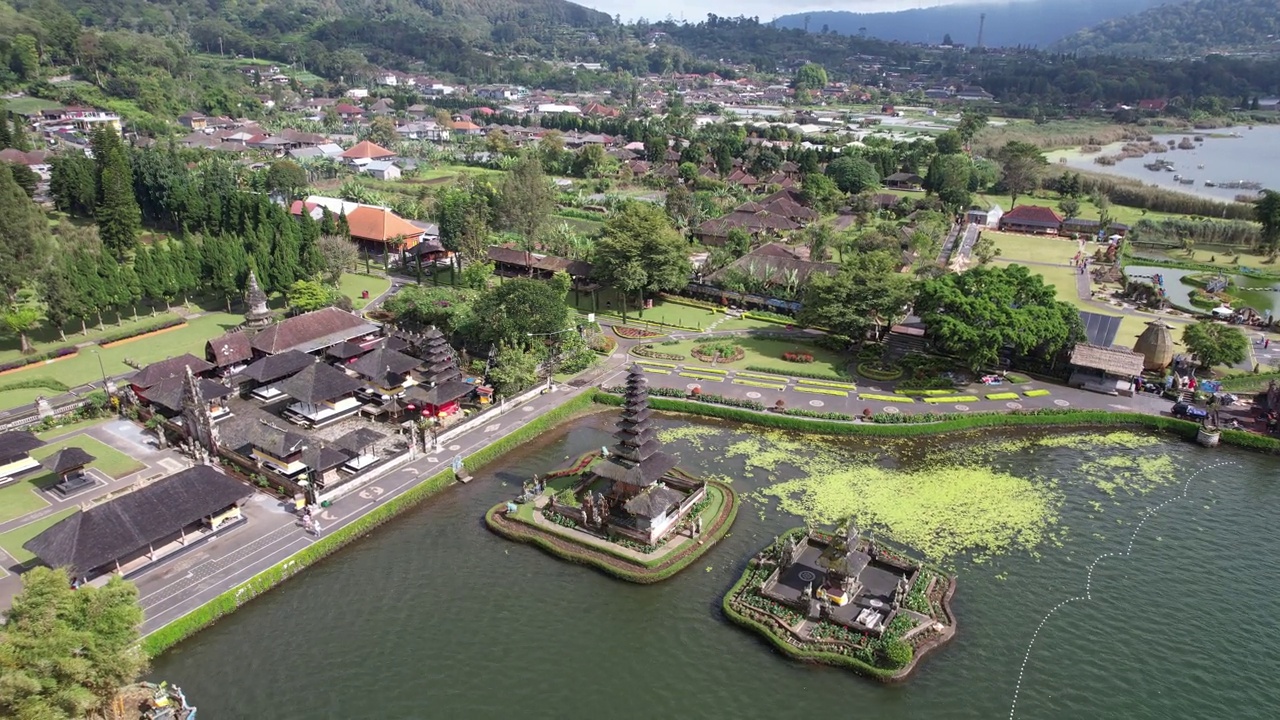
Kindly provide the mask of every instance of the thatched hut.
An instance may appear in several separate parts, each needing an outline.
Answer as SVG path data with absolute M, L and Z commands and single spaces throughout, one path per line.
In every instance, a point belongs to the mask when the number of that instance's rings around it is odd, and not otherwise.
M 1161 320 L 1155 320 L 1147 323 L 1147 327 L 1138 338 L 1133 348 L 1134 352 L 1141 354 L 1144 358 L 1143 367 L 1145 371 L 1162 371 L 1170 365 L 1175 354 L 1171 326 Z

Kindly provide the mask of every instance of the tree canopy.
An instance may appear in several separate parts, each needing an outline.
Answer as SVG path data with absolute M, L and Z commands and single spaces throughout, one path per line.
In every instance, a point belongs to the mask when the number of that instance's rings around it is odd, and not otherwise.
M 468 333 L 475 341 L 485 345 L 495 344 L 528 346 L 533 343 L 529 335 L 539 336 L 562 331 L 570 326 L 569 311 L 560 287 L 548 281 L 515 277 L 480 293 L 472 307 L 475 323 Z
M 143 619 L 136 586 L 115 575 L 102 587 L 84 586 L 74 590 L 65 571 L 37 567 L 22 575 L 23 590 L 14 598 L 5 623 L 0 630 L 0 716 L 22 720 L 74 720 L 106 706 L 119 688 L 134 681 L 146 666 L 145 658 L 137 645 L 138 627 Z
M 663 209 L 650 203 L 628 202 L 605 223 L 601 239 L 597 241 L 594 258 L 594 271 L 601 282 L 611 285 L 623 293 L 625 311 L 626 295 L 631 292 L 679 291 L 688 284 L 691 267 L 688 258 L 686 242 L 672 226 Z
M 996 153 L 995 158 L 1002 166 L 1001 187 L 1011 195 L 1012 207 L 1020 196 L 1031 192 L 1039 187 L 1040 174 L 1048 163 L 1039 147 L 1027 142 L 1014 140 L 1007 143 Z
M 831 178 L 839 189 L 843 192 L 851 194 L 858 194 L 879 186 L 881 177 L 875 167 L 866 159 L 849 155 L 843 155 L 829 162 L 826 169 L 826 175 Z
M 1248 355 L 1249 343 L 1244 333 L 1236 328 L 1208 320 L 1205 320 L 1185 326 L 1182 336 L 1183 344 L 1196 358 L 1200 366 L 1207 368 L 1222 365 L 1233 365 L 1244 361 Z
M 970 368 L 977 370 L 995 365 L 1002 350 L 1008 347 L 1021 356 L 1035 352 L 1048 358 L 1078 341 L 1083 332 L 1077 309 L 1068 303 L 1057 300 L 1055 287 L 1044 284 L 1043 277 L 1020 265 L 1005 266 L 981 266 L 963 273 L 946 275 L 923 282 L 914 309 L 922 320 L 932 341 L 939 349 L 964 361 Z
M 1256 202 L 1254 208 L 1255 218 L 1262 226 L 1263 247 L 1269 253 L 1275 253 L 1280 247 L 1280 192 L 1268 189 L 1263 191 L 1262 196 Z
M 915 289 L 912 277 L 898 272 L 898 258 L 896 252 L 886 251 L 852 253 L 835 276 L 818 273 L 811 274 L 805 291 L 802 309 L 798 319 L 803 325 L 828 328 L 832 333 L 860 340 L 872 326 L 879 328 L 895 321 L 911 301 Z

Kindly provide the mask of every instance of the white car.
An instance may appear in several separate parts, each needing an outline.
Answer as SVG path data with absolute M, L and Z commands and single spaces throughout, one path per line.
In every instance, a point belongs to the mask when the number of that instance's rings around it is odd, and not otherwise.
M 1224 305 L 1214 308 L 1209 312 L 1214 319 L 1226 320 L 1234 316 L 1237 312 L 1232 308 Z

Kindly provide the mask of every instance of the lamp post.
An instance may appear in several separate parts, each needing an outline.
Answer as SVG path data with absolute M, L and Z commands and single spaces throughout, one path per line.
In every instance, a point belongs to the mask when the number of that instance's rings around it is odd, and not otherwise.
M 90 351 L 96 356 L 99 365 L 103 383 L 103 390 L 110 396 L 110 390 L 108 386 L 108 382 L 104 364 L 99 351 L 95 349 Z

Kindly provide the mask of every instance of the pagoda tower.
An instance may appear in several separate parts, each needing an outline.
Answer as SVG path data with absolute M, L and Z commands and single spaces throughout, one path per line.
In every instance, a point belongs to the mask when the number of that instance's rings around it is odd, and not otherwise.
M 652 423 L 648 399 L 648 381 L 639 365 L 633 365 L 629 370 L 624 397 L 624 407 L 614 435 L 618 442 L 614 449 L 614 455 L 638 464 L 642 464 L 660 450 L 661 444 L 657 437 L 657 430 Z
M 436 327 L 432 325 L 423 336 L 421 346 L 423 361 L 420 371 L 423 382 L 433 386 L 447 382 L 461 379 L 462 375 L 457 365 L 456 354 L 443 335 Z
M 248 285 L 246 293 L 246 298 L 248 309 L 245 314 L 245 327 L 255 330 L 261 329 L 271 324 L 273 315 L 268 307 L 266 294 L 261 288 L 252 269 L 251 269 L 248 278 Z

